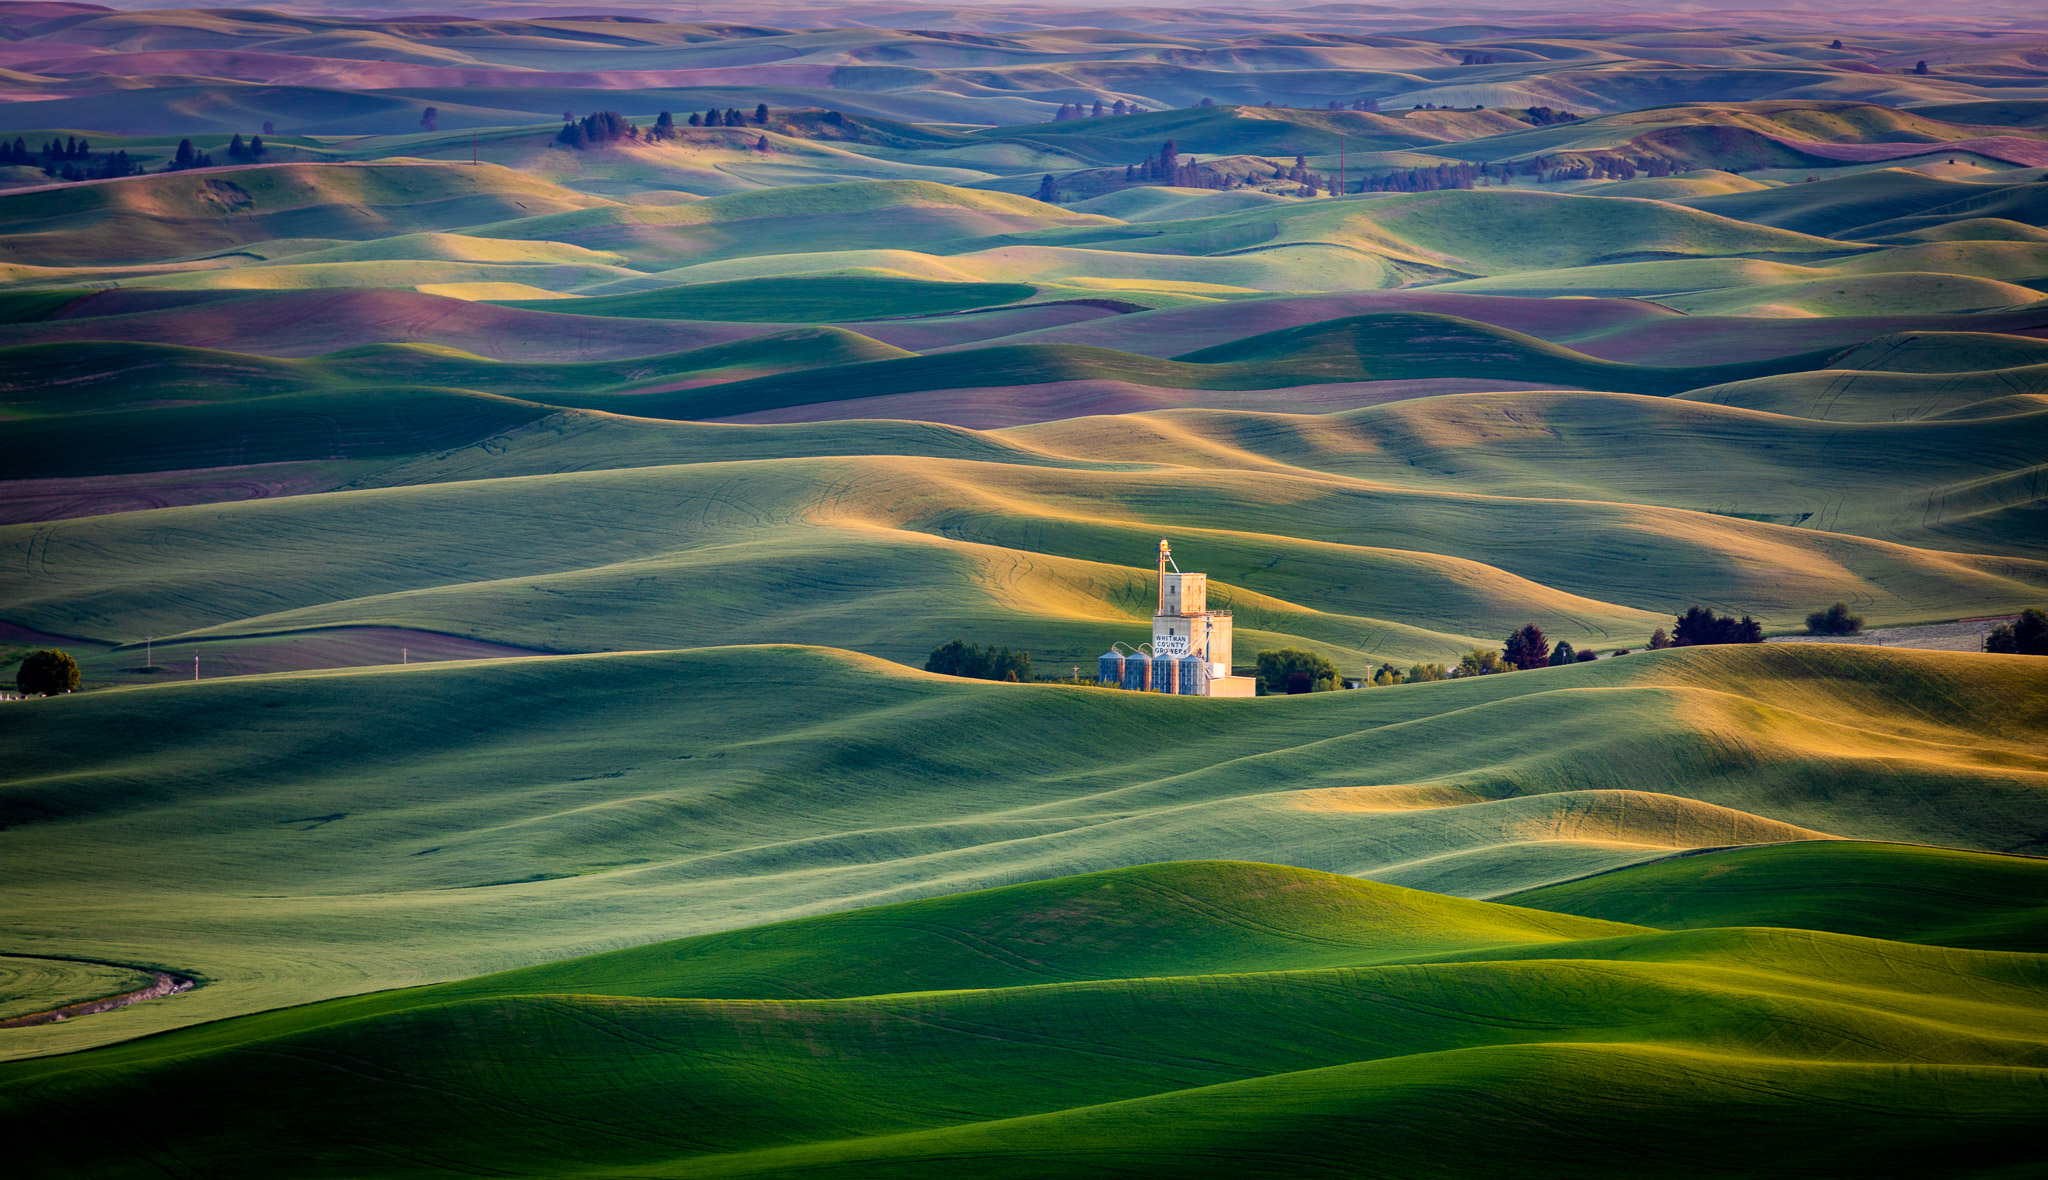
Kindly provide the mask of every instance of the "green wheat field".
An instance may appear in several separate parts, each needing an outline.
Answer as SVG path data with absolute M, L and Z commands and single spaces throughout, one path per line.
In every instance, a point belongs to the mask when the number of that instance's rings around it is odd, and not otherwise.
M 741 6 L 342 3 L 131 10 L 65 0 L 0 0 L 0 660 L 0 1001 L 0 1169 L 10 1176 L 175 1180 L 794 1178 L 2048 1178 L 2048 418 L 2048 19 L 2029 3 L 1735 5 L 1109 5 L 800 0 Z M 1237 700 L 1104 687 L 1097 659 L 1151 635 L 1163 540 L 1233 622 Z M 1015 681 L 936 671 L 951 640 L 1005 655 Z

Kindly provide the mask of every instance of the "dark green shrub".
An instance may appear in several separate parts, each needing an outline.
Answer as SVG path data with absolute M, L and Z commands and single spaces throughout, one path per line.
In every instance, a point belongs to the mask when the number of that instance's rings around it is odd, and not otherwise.
M 1292 694 L 1335 690 L 1340 674 L 1334 663 L 1319 654 L 1294 648 L 1259 651 L 1256 658 L 1257 677 L 1267 692 Z
M 68 652 L 52 649 L 43 649 L 31 653 L 24 658 L 17 671 L 16 688 L 25 695 L 52 696 L 74 691 L 80 686 L 80 672 L 75 660 Z
M 2048 614 L 2039 609 L 2029 608 L 2021 613 L 2020 617 L 2012 623 L 1999 625 L 1986 635 L 1985 651 L 2010 654 L 2048 655 Z
M 1852 614 L 1846 603 L 1839 601 L 1825 610 L 1812 612 L 1805 617 L 1808 634 L 1819 635 L 1850 635 L 1860 633 L 1864 620 L 1862 616 Z

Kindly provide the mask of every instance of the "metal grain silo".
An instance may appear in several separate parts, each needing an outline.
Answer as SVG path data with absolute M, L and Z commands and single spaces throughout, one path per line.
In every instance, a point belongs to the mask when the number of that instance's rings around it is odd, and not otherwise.
M 1178 670 L 1177 690 L 1180 695 L 1207 695 L 1210 669 L 1207 659 L 1199 655 L 1191 654 L 1176 661 Z
M 1112 649 L 1099 658 L 1099 684 L 1114 687 L 1122 687 L 1125 660 L 1122 654 Z
M 1124 689 L 1136 691 L 1149 691 L 1151 684 L 1151 669 L 1152 659 L 1145 652 L 1135 652 L 1124 659 L 1122 685 Z
M 1152 691 L 1169 694 L 1176 693 L 1176 675 L 1178 668 L 1178 662 L 1170 656 L 1163 655 L 1154 658 L 1152 670 Z

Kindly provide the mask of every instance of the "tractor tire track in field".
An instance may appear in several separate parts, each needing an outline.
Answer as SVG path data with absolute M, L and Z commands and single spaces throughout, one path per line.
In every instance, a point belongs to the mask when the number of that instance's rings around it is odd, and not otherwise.
M 191 977 L 161 970 L 152 972 L 154 982 L 148 987 L 90 1000 L 81 1001 L 0 1021 L 0 1030 L 35 1026 L 60 1022 L 82 1016 L 111 1011 L 145 1001 L 162 998 L 193 990 L 198 986 L 197 980 Z M 129 965 L 92 960 L 82 960 L 104 966 L 125 968 Z

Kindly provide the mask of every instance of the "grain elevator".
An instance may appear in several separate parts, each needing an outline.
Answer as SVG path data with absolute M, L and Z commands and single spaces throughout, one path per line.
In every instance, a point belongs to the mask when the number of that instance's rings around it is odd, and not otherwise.
M 1099 658 L 1099 683 L 1129 690 L 1212 697 L 1256 695 L 1254 678 L 1231 676 L 1232 612 L 1208 610 L 1206 574 L 1181 572 L 1173 560 L 1167 539 L 1158 544 L 1158 595 L 1150 642 L 1128 649 L 1120 642 Z

